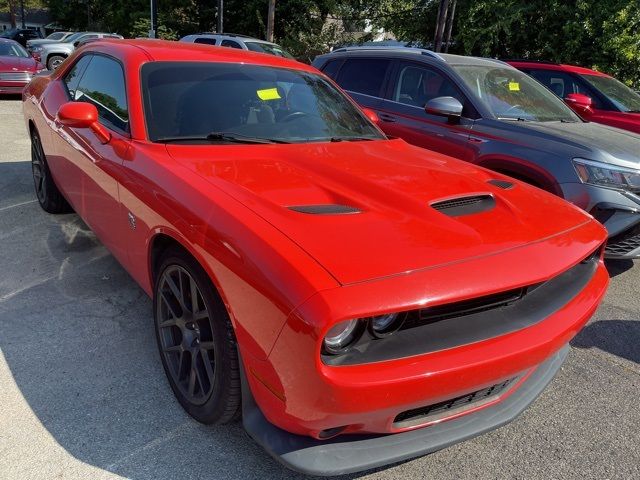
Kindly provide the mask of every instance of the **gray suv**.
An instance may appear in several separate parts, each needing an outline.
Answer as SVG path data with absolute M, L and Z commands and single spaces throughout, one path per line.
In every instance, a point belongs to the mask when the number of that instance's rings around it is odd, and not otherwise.
M 599 124 L 585 122 L 550 91 L 532 78 L 501 61 L 436 53 L 415 48 L 348 47 L 317 57 L 312 64 L 334 80 L 361 105 L 376 112 L 382 129 L 387 135 L 400 137 L 413 144 L 474 163 L 530 183 L 560 196 L 589 212 L 606 226 L 610 237 L 606 252 L 607 258 L 640 258 L 640 135 Z
M 286 51 L 280 46 L 274 43 L 269 42 L 251 37 L 235 34 L 200 33 L 188 35 L 180 39 L 180 42 L 194 43 L 233 48 L 247 50 L 260 53 L 264 53 L 289 58 L 294 57 Z
M 61 42 L 48 43 L 33 46 L 30 51 L 33 57 L 38 61 L 44 65 L 50 70 L 54 70 L 79 46 L 90 40 L 106 38 L 115 38 L 122 39 L 122 35 L 108 33 L 96 32 L 77 32 L 67 37 Z

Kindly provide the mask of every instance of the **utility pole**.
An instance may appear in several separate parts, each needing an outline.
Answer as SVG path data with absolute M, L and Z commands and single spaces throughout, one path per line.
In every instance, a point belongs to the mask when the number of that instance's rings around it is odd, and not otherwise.
M 434 42 L 434 52 L 441 52 L 442 42 L 446 21 L 449 3 L 449 0 L 440 0 L 437 19 L 435 35 Z
M 22 29 L 26 29 L 25 19 L 25 15 L 24 0 L 20 0 L 21 13 L 21 17 Z
M 151 14 L 150 23 L 149 38 L 156 38 L 157 34 L 157 0 L 150 0 L 150 16 Z
M 217 17 L 217 27 L 216 32 L 220 34 L 223 33 L 223 15 L 224 5 L 223 0 L 218 0 Z
M 450 44 L 451 42 L 452 30 L 455 14 L 457 0 L 453 0 L 451 6 L 451 10 L 447 22 L 446 32 L 445 36 L 444 51 L 446 54 L 449 50 Z
M 274 28 L 275 6 L 275 0 L 269 0 L 268 7 L 268 12 L 266 32 L 266 40 L 270 42 L 274 42 Z

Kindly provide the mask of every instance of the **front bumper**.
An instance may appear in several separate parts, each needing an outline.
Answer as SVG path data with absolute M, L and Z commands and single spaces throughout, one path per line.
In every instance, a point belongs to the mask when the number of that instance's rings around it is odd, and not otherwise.
M 578 183 L 568 183 L 560 185 L 563 191 L 564 198 L 589 212 L 606 227 L 609 237 L 608 244 L 605 251 L 605 257 L 609 259 L 631 259 L 640 258 L 640 197 L 631 193 L 602 187 Z
M 276 427 L 268 421 L 257 406 L 243 375 L 243 425 L 252 438 L 276 459 L 291 469 L 307 474 L 325 476 L 346 474 L 378 467 L 428 454 L 502 426 L 515 418 L 530 404 L 534 401 L 552 379 L 566 357 L 569 346 L 564 346 L 536 368 L 516 390 L 503 400 L 473 413 L 422 428 L 390 435 L 347 435 L 324 441 L 316 440 L 306 436 L 292 434 Z

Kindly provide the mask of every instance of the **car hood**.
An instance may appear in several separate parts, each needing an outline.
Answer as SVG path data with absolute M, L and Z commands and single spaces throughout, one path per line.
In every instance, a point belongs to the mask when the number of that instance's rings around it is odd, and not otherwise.
M 58 40 L 44 39 L 39 39 L 35 40 L 31 40 L 27 41 L 27 45 L 31 47 L 34 46 L 46 44 L 56 43 L 60 43 L 60 41 Z
M 229 145 L 219 146 L 167 145 L 167 151 L 172 157 L 237 199 L 282 232 L 314 258 L 343 285 L 429 268 L 513 249 L 557 235 L 590 221 L 590 217 L 575 207 L 541 190 L 516 182 L 514 188 L 504 189 L 486 182 L 501 176 L 458 160 L 411 146 L 400 140 L 382 141 L 246 146 Z M 431 203 L 471 195 L 490 195 L 496 200 L 492 210 L 462 216 L 450 216 L 431 207 Z M 294 211 L 290 206 L 335 205 L 352 207 L 360 213 L 313 214 Z
M 19 71 L 24 72 L 22 71 L 32 72 L 36 70 L 37 62 L 32 58 L 26 58 L 7 56 L 0 56 L 0 71 L 5 72 Z
M 591 122 L 573 122 L 569 123 L 555 122 L 510 122 L 491 120 L 486 123 L 500 129 L 499 136 L 504 136 L 519 144 L 524 144 L 555 155 L 562 154 L 571 158 L 580 157 L 632 168 L 640 168 L 640 135 L 635 133 L 609 126 Z

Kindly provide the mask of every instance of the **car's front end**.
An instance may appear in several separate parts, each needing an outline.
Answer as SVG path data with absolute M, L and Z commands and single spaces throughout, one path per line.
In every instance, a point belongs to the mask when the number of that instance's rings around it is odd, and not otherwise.
M 21 46 L 16 44 L 9 47 L 13 49 L 13 54 L 5 57 L 0 51 L 0 94 L 20 94 L 25 87 L 37 73 L 41 72 L 44 68 L 39 62 L 29 57 Z M 0 43 L 0 48 L 7 47 L 6 44 Z
M 339 474 L 378 466 L 424 454 L 500 426 L 511 420 L 536 398 L 562 364 L 569 341 L 590 318 L 605 292 L 609 278 L 602 261 L 603 230 L 594 221 L 569 232 L 520 249 L 374 281 L 343 286 L 316 294 L 291 314 L 266 362 L 249 361 L 246 376 L 253 395 L 246 409 L 244 422 L 250 434 L 283 462 L 298 470 L 315 474 Z

